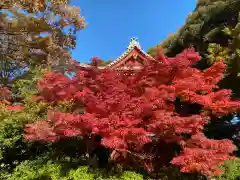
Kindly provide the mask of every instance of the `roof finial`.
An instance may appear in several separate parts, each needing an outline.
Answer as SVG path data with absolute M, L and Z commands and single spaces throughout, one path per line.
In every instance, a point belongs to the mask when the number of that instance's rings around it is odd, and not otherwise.
M 132 49 L 134 47 L 139 47 L 137 48 L 141 49 L 140 45 L 138 41 L 138 38 L 134 37 L 130 39 L 130 43 L 129 44 L 128 49 Z

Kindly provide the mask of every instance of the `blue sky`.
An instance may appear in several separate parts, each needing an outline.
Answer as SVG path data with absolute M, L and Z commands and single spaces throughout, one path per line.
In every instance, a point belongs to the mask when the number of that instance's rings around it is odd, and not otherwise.
M 176 32 L 181 26 L 185 24 L 185 20 L 188 15 L 196 6 L 196 0 L 72 0 L 72 5 L 80 6 L 82 14 L 88 24 L 86 28 L 78 33 L 77 40 L 77 46 L 72 54 L 73 58 L 81 62 L 89 62 L 91 57 L 96 56 L 106 60 L 115 59 L 125 51 L 132 37 L 137 37 L 143 49 L 146 51 L 151 47 L 155 46 L 169 35 Z

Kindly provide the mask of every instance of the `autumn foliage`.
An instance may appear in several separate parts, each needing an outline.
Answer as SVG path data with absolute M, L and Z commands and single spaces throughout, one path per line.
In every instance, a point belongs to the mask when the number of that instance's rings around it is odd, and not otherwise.
M 106 147 L 111 149 L 113 153 L 111 157 L 115 160 L 125 164 L 130 163 L 129 158 L 133 162 L 144 165 L 149 171 L 153 171 L 157 168 L 155 160 L 160 162 L 169 154 L 168 162 L 180 166 L 182 172 L 198 172 L 207 176 L 214 176 L 222 173 L 217 167 L 226 160 L 235 158 L 231 154 L 237 149 L 230 140 L 225 139 L 221 140 L 208 139 L 203 133 L 204 126 L 212 121 L 212 117 L 220 117 L 238 111 L 240 106 L 240 102 L 230 101 L 231 91 L 223 89 L 219 90 L 217 84 L 223 77 L 223 73 L 226 66 L 223 61 L 219 61 L 206 70 L 202 71 L 192 67 L 196 63 L 200 60 L 200 56 L 192 49 L 188 49 L 173 58 L 168 58 L 160 54 L 156 57 L 156 61 L 152 61 L 134 76 L 125 76 L 122 72 L 111 70 L 92 68 L 85 70 L 76 64 L 74 67 L 75 73 L 74 77 L 70 79 L 60 73 L 49 72 L 38 82 L 39 96 L 35 99 L 47 102 L 54 103 L 61 101 L 71 101 L 76 109 L 83 104 L 85 108 L 85 112 L 81 114 L 74 110 L 70 113 L 49 111 L 47 120 L 38 121 L 32 124 L 28 124 L 25 129 L 26 133 L 25 138 L 31 141 L 47 141 L 51 142 L 67 136 L 73 136 L 100 135 L 102 139 L 101 143 Z M 180 152 L 174 155 L 174 148 L 167 148 L 169 144 L 174 144 L 180 147 Z M 198 104 L 198 108 L 194 107 Z
M 6 108 L 9 111 L 20 111 L 24 109 L 24 106 L 20 104 L 17 105 L 12 103 L 12 93 L 10 89 L 9 88 L 2 85 L 0 85 L 0 104 L 1 106 Z

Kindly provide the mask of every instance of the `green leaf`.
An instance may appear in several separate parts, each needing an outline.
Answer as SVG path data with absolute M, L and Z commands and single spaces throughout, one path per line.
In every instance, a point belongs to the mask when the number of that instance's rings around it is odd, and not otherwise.
M 227 27 L 223 29 L 223 31 L 225 34 L 230 36 L 231 34 L 232 36 L 232 32 L 229 27 Z

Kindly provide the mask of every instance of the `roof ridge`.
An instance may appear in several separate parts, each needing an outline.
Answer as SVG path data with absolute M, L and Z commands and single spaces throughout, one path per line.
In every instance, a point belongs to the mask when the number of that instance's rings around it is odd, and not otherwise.
M 135 48 L 139 49 L 144 55 L 151 59 L 156 60 L 153 57 L 148 54 L 142 49 L 138 40 L 138 38 L 134 37 L 132 38 L 131 38 L 128 46 L 126 50 L 116 59 L 112 62 L 100 68 L 103 69 L 101 68 L 106 68 L 110 67 L 118 62 L 128 54 Z M 89 67 L 89 65 L 82 63 L 81 63 L 83 67 Z
M 142 49 L 138 40 L 138 38 L 134 37 L 130 39 L 130 42 L 126 51 L 122 53 L 122 55 L 118 57 L 118 58 L 109 64 L 104 67 L 109 67 L 117 63 L 118 61 L 119 63 L 119 60 L 126 56 L 126 55 L 136 47 L 137 48 L 146 56 L 152 59 L 154 59 L 153 57 L 148 54 Z

